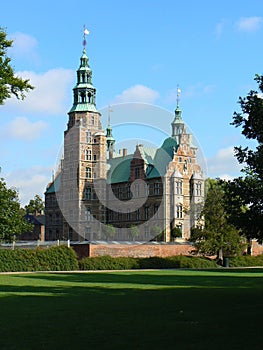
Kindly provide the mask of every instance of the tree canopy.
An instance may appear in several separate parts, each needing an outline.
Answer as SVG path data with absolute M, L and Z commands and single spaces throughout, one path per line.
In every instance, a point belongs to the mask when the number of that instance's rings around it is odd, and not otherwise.
M 27 232 L 32 230 L 32 226 L 25 218 L 25 210 L 21 208 L 18 197 L 18 193 L 15 189 L 7 188 L 6 184 L 3 178 L 0 178 L 0 241 L 12 242 L 14 239 L 22 233 Z
M 7 55 L 7 51 L 12 45 L 13 41 L 7 39 L 7 35 L 4 29 L 0 27 L 0 105 L 4 104 L 5 100 L 9 98 L 13 95 L 18 99 L 25 99 L 25 93 L 34 88 L 30 84 L 28 79 L 23 79 L 16 76 L 14 70 L 11 65 L 11 59 Z
M 241 127 L 241 133 L 249 140 L 253 140 L 254 147 L 242 146 L 235 147 L 235 155 L 240 164 L 244 165 L 242 171 L 244 175 L 228 182 L 228 195 L 229 203 L 231 203 L 230 210 L 232 221 L 245 233 L 248 238 L 255 238 L 263 241 L 263 94 L 263 76 L 256 75 L 254 80 L 258 83 L 259 91 L 251 90 L 245 98 L 239 98 L 239 102 L 241 109 L 241 113 L 234 112 L 232 124 L 236 127 Z
M 44 202 L 39 195 L 35 195 L 34 199 L 32 199 L 30 200 L 28 205 L 25 206 L 26 213 L 29 214 L 40 214 L 44 211 L 45 205 L 44 207 Z
M 241 254 L 244 248 L 244 243 L 237 230 L 229 221 L 229 216 L 227 211 L 224 187 L 220 180 L 210 179 L 206 179 L 207 193 L 205 204 L 201 216 L 205 216 L 205 227 L 202 229 L 196 228 L 192 230 L 191 241 L 193 241 L 198 253 L 205 255 L 217 255 L 218 259 L 222 260 L 224 256 L 228 256 Z

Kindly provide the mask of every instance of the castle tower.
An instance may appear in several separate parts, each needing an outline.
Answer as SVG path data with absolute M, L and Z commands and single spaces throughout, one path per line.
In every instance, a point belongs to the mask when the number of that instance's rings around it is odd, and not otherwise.
M 100 117 L 101 116 L 96 107 L 96 90 L 92 83 L 92 71 L 89 66 L 89 60 L 86 51 L 85 28 L 84 31 L 84 47 L 82 55 L 80 59 L 80 65 L 77 71 L 77 82 L 73 90 L 73 105 L 68 114 L 69 116 L 67 128 L 64 134 L 64 158 L 62 174 L 62 179 L 63 213 L 66 219 L 63 231 L 73 229 L 74 232 L 73 239 L 92 239 L 92 228 L 91 221 L 94 221 L 94 216 L 100 222 L 104 222 L 104 211 L 100 208 L 99 203 L 94 190 L 94 182 L 98 179 L 106 179 L 106 140 L 105 133 L 102 129 Z
M 179 97 L 180 91 L 178 88 L 177 101 L 177 106 L 175 110 L 175 116 L 171 124 L 172 128 L 172 133 L 171 137 L 175 142 L 173 159 L 169 164 L 167 171 L 167 177 L 171 180 L 166 182 L 167 192 L 169 193 L 165 204 L 168 218 L 166 228 L 166 242 L 174 239 L 176 234 L 181 231 L 181 239 L 189 239 L 191 234 L 191 228 L 197 226 L 198 222 L 198 216 L 204 200 L 204 180 L 201 168 L 197 161 L 197 147 L 192 142 L 192 135 L 188 132 L 185 124 L 182 118 L 182 112 L 179 105 Z M 168 222 L 172 223 L 168 226 Z

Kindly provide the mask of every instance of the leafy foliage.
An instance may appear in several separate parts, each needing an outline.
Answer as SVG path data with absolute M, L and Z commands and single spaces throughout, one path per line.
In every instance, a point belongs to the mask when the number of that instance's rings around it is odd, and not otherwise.
M 78 270 L 78 263 L 76 255 L 72 248 L 68 248 L 65 246 L 61 246 L 59 247 L 53 247 L 45 249 L 38 249 L 34 250 L 26 249 L 10 250 L 4 249 L 0 249 L 0 272 L 21 271 L 57 271 Z
M 25 206 L 26 213 L 29 214 L 33 214 L 37 213 L 39 214 L 43 212 L 45 208 L 44 202 L 39 195 L 35 195 L 34 199 L 31 199 L 29 202 L 29 204 Z
M 238 231 L 234 226 L 229 223 L 229 216 L 226 207 L 226 200 L 224 188 L 219 180 L 214 180 L 208 179 L 207 184 L 208 188 L 206 200 L 202 214 L 205 218 L 205 225 L 204 229 L 200 229 L 196 228 L 192 230 L 191 239 L 194 243 L 197 253 L 210 256 L 215 255 L 222 260 L 224 256 L 229 256 L 238 255 L 242 253 L 244 249 L 244 242 L 240 236 Z
M 18 194 L 16 190 L 11 188 L 7 188 L 6 184 L 3 178 L 0 178 L 0 241 L 5 241 L 10 242 L 14 240 L 14 238 L 24 232 L 31 231 L 33 226 L 25 220 L 25 210 L 21 208 L 19 203 Z
M 247 139 L 254 141 L 255 147 L 235 147 L 235 154 L 239 163 L 244 164 L 243 172 L 245 177 L 240 177 L 228 182 L 228 198 L 231 205 L 231 216 L 232 220 L 242 231 L 246 235 L 248 239 L 255 238 L 263 241 L 263 100 L 262 96 L 263 90 L 263 76 L 256 75 L 254 80 L 258 83 L 259 91 L 250 91 L 245 98 L 239 98 L 239 102 L 241 109 L 241 113 L 234 112 L 232 125 L 243 128 L 241 132 Z
M 109 256 L 102 256 L 98 257 L 90 257 L 84 258 L 79 261 L 79 266 L 81 270 L 115 270 L 138 269 L 157 269 L 180 268 L 214 268 L 218 267 L 215 261 L 204 258 L 198 257 L 184 256 L 160 257 L 139 258 L 125 257 L 120 257 L 116 258 Z
M 108 225 L 104 225 L 103 228 L 103 232 L 107 238 L 112 238 L 110 239 L 114 238 L 114 237 L 116 233 L 116 227 L 112 226 L 114 225 L 109 224 Z
M 6 32 L 0 26 L 0 105 L 5 103 L 4 101 L 14 95 L 19 99 L 25 99 L 25 93 L 34 88 L 29 83 L 29 79 L 24 80 L 16 76 L 14 70 L 10 64 L 11 60 L 7 55 L 7 51 L 12 45 L 12 40 L 7 40 L 6 36 Z

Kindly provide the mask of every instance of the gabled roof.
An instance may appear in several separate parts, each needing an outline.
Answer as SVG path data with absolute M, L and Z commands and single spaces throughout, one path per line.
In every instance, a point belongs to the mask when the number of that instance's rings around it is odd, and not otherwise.
M 146 165 L 146 179 L 156 178 L 165 175 L 167 167 L 169 163 L 173 158 L 174 152 L 178 147 L 178 145 L 175 139 L 171 137 L 164 140 L 163 145 L 159 148 L 155 148 L 145 147 L 142 145 L 138 145 L 136 148 L 136 152 L 139 152 Z M 124 157 L 120 157 L 112 158 L 108 160 L 108 175 L 107 173 L 108 182 L 111 183 L 128 182 L 130 175 L 130 168 L 131 162 L 134 156 L 132 153 Z

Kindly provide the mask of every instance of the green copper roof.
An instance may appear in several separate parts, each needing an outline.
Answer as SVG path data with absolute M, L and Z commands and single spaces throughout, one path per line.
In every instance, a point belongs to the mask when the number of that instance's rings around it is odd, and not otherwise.
M 60 188 L 61 184 L 61 172 L 54 180 L 48 188 L 47 187 L 46 194 L 48 194 L 58 192 Z
M 74 112 L 87 112 L 85 111 L 94 112 L 98 112 L 98 111 L 94 105 L 93 104 L 85 103 L 79 103 L 77 104 L 72 106 L 71 111 L 70 109 L 69 113 Z

